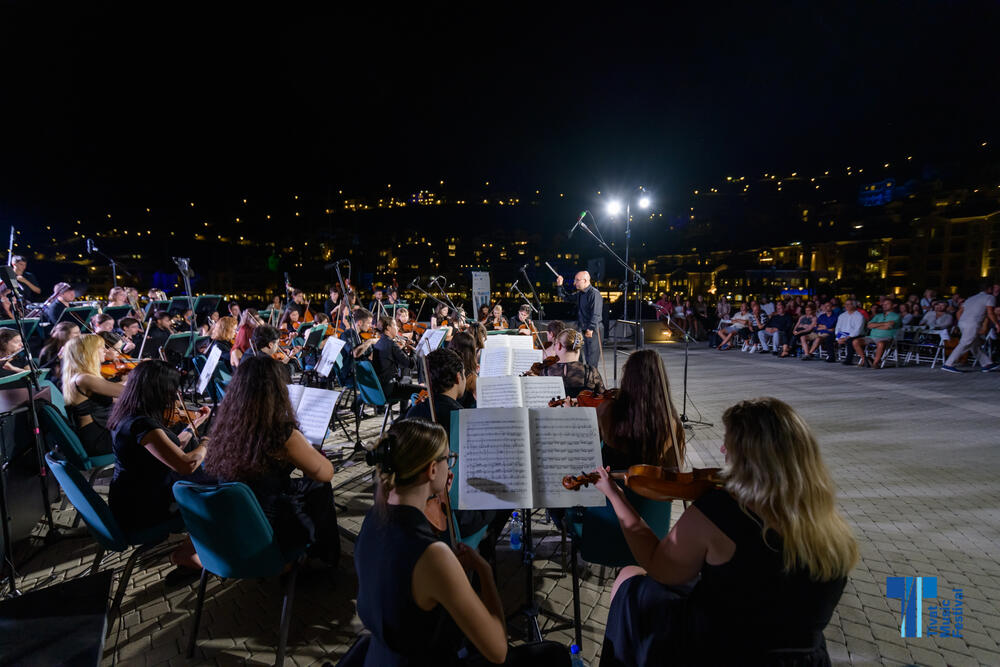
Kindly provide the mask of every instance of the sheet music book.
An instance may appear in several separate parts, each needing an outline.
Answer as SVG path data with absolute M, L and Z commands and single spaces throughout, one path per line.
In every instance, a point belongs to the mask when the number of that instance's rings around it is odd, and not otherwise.
M 504 347 L 520 349 L 532 349 L 534 346 L 534 336 L 502 334 L 498 335 L 487 336 L 485 345 L 485 349 Z
M 306 387 L 302 385 L 286 385 L 291 403 L 299 423 L 299 429 L 310 443 L 317 445 L 322 445 L 338 399 L 341 392 L 313 387 Z
M 447 334 L 447 329 L 442 328 L 426 331 L 422 336 L 417 346 L 416 351 L 418 355 L 425 355 L 441 346 L 441 344 Z
M 525 349 L 506 347 L 488 347 L 482 350 L 480 361 L 480 377 L 494 377 L 508 375 L 518 375 L 530 369 L 533 363 L 543 361 L 543 351 L 530 348 Z
M 477 382 L 476 397 L 477 408 L 525 407 L 530 408 L 546 408 L 551 398 L 562 398 L 566 396 L 564 380 L 561 376 L 524 376 L 480 377 Z
M 198 394 L 204 394 L 220 360 L 221 356 L 221 349 L 217 346 L 212 348 L 207 358 L 206 363 L 199 376 L 198 389 Z
M 347 342 L 335 336 L 331 336 L 327 338 L 323 344 L 320 359 L 315 368 L 317 374 L 323 377 L 328 377 L 333 368 L 335 362 Z
M 488 408 L 452 412 L 451 437 L 459 452 L 458 465 L 459 509 L 494 509 L 592 507 L 605 506 L 605 496 L 592 485 L 573 492 L 562 487 L 563 476 L 593 471 L 602 464 L 596 408 Z

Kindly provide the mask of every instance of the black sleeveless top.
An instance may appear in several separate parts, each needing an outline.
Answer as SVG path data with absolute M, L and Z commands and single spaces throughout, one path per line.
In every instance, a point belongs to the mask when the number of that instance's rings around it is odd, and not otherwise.
M 412 575 L 417 562 L 429 545 L 438 540 L 423 513 L 414 507 L 402 505 L 388 505 L 386 515 L 380 514 L 378 507 L 371 509 L 366 516 L 356 543 L 354 557 L 358 580 L 357 610 L 366 628 L 372 632 L 372 638 L 365 662 L 365 666 L 410 665 L 442 665 L 457 664 L 463 636 L 445 609 L 440 605 L 429 611 L 422 610 L 412 597 Z
M 822 645 L 822 631 L 829 621 L 846 583 L 846 577 L 826 582 L 811 581 L 805 571 L 783 572 L 782 539 L 770 530 L 765 540 L 761 533 L 762 520 L 752 513 L 744 513 L 730 493 L 720 489 L 705 494 L 693 504 L 736 544 L 736 551 L 729 561 L 720 565 L 704 564 L 699 581 L 688 599 L 690 629 L 697 644 L 716 648 L 728 646 L 745 654 L 772 649 L 815 648 Z

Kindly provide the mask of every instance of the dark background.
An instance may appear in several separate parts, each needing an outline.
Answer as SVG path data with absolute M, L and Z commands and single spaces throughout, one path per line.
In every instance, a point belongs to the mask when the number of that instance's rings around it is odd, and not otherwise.
M 998 109 L 997 3 L 990 2 L 707 4 L 675 8 L 649 6 L 521 5 L 494 10 L 461 6 L 398 10 L 387 4 L 365 12 L 334 9 L 322 14 L 287 9 L 253 14 L 244 8 L 208 15 L 201 5 L 174 5 L 148 13 L 101 3 L 38 7 L 37 3 L 6 3 L 0 23 L 4 128 L 0 166 L 0 214 L 22 224 L 90 215 L 118 206 L 170 205 L 188 198 L 285 197 L 293 190 L 370 192 L 392 183 L 410 190 L 444 180 L 453 193 L 489 182 L 514 191 L 565 190 L 578 202 L 582 194 L 644 183 L 664 208 L 684 211 L 687 189 L 729 173 L 827 168 L 915 153 L 925 160 L 955 160 L 994 134 Z

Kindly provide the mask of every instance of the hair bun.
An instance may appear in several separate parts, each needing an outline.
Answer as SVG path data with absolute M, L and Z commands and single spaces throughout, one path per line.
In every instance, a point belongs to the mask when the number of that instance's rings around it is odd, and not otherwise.
M 384 435 L 375 447 L 367 452 L 365 456 L 366 463 L 370 466 L 380 466 L 380 471 L 384 473 L 393 473 L 392 452 L 396 443 L 396 435 L 390 432 Z

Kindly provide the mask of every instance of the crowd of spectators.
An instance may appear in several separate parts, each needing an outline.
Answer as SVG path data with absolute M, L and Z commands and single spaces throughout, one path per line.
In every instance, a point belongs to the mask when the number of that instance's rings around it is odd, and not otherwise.
M 820 294 L 815 296 L 783 296 L 773 299 L 763 295 L 734 303 L 720 295 L 713 307 L 705 297 L 671 299 L 661 294 L 654 307 L 665 328 L 679 328 L 696 340 L 706 340 L 711 347 L 721 351 L 736 350 L 751 354 L 769 353 L 782 358 L 796 357 L 804 361 L 822 359 L 828 362 L 879 368 L 890 350 L 905 355 L 905 345 L 941 346 L 942 369 L 951 372 L 961 372 L 957 366 L 965 359 L 984 372 L 1000 368 L 996 360 L 1000 349 L 996 342 L 1000 329 L 1000 285 L 988 280 L 963 295 L 957 293 L 939 296 L 932 288 L 903 298 L 887 295 L 864 301 L 852 294 L 842 297 Z

